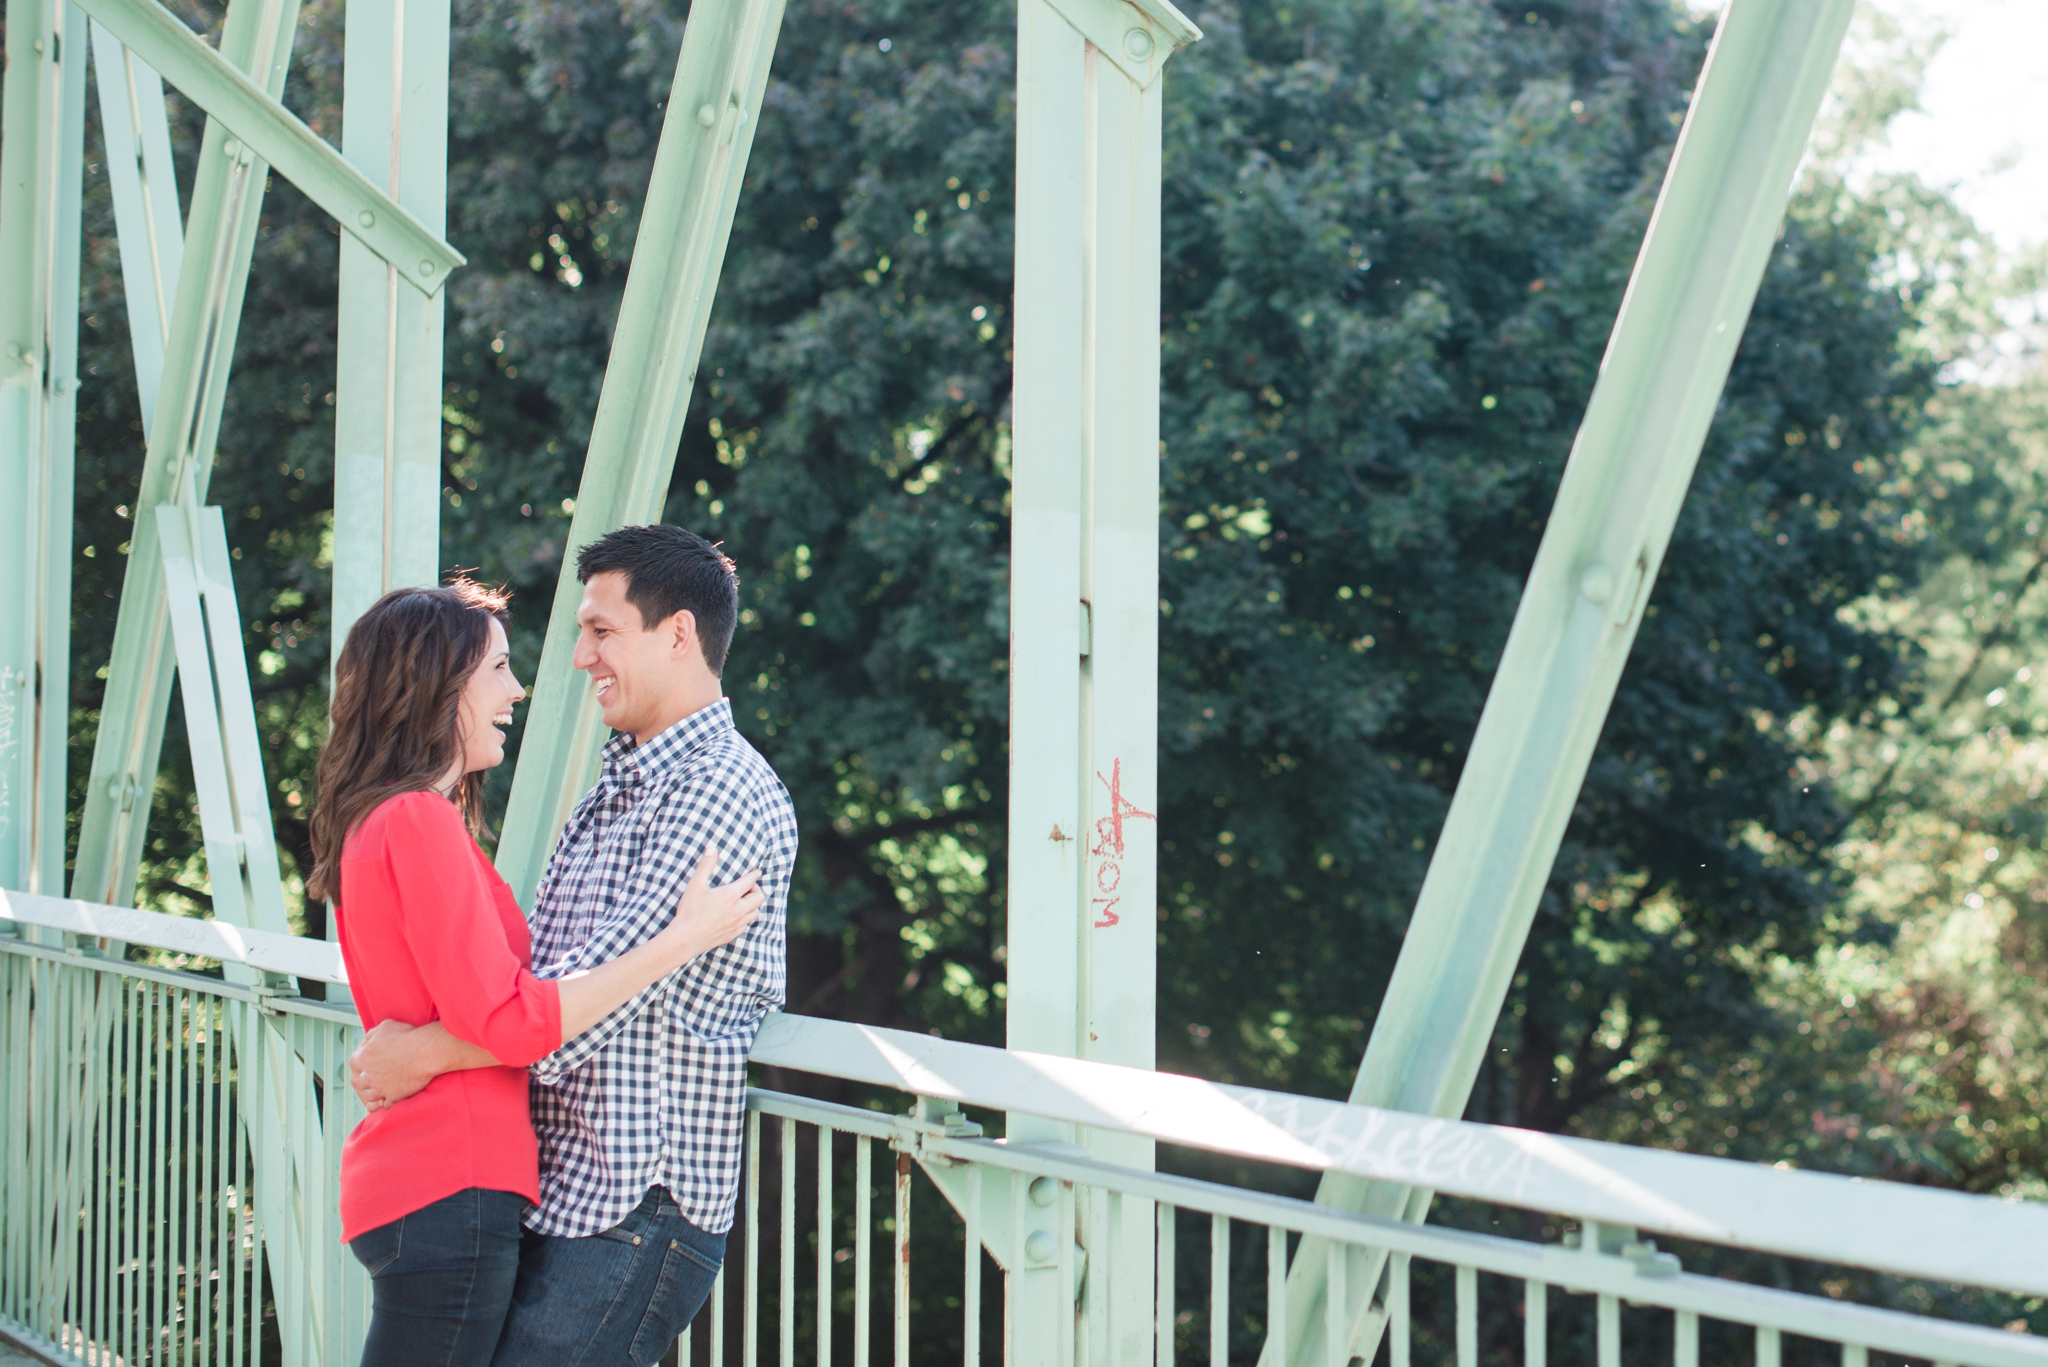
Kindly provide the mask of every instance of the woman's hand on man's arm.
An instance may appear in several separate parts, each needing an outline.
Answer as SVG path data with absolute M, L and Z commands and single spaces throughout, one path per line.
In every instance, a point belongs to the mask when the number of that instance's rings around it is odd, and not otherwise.
M 417 1028 L 400 1021 L 387 1020 L 372 1029 L 349 1059 L 350 1085 L 367 1110 L 386 1109 L 424 1089 L 434 1078 L 444 1073 L 499 1065 L 499 1061 L 487 1051 L 452 1035 L 437 1021 Z

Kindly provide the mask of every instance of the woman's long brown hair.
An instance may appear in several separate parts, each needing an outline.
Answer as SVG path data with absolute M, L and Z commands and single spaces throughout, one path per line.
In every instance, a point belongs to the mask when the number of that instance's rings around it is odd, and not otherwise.
M 443 587 L 399 589 L 382 596 L 350 629 L 336 668 L 329 737 L 315 769 L 316 795 L 308 826 L 315 866 L 305 884 L 309 899 L 337 899 L 342 848 L 349 834 L 381 803 L 401 793 L 434 790 L 462 754 L 458 705 L 465 685 L 490 646 L 490 621 L 508 622 L 508 596 L 464 578 Z M 463 774 L 450 795 L 474 834 L 482 835 L 482 774 Z

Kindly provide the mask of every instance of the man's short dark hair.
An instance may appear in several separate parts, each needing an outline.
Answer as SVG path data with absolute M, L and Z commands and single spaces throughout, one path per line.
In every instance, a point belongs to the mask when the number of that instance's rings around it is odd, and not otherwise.
M 683 609 L 693 613 L 705 661 L 714 675 L 721 675 L 738 617 L 736 566 L 711 542 L 677 525 L 655 524 L 618 528 L 582 548 L 576 561 L 579 582 L 587 583 L 595 575 L 618 571 L 626 576 L 626 595 L 649 629 Z

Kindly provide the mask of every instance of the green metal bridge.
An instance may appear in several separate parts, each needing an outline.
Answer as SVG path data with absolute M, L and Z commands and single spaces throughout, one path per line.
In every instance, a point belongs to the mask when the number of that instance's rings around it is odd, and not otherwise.
M 1782 1360 L 1790 1336 L 1856 1367 L 1878 1358 L 1984 1366 L 2048 1362 L 2032 1336 L 1687 1273 L 1653 1234 L 2023 1296 L 2048 1296 L 2048 1209 L 1484 1126 L 1459 1121 L 1668 542 L 1847 24 L 1852 0 L 1730 0 L 1690 108 L 1487 705 L 1348 1104 L 1212 1084 L 1154 1072 L 1160 157 L 1166 67 L 1200 32 L 1165 0 L 1019 0 L 1011 717 L 1009 820 L 1007 1050 L 785 1015 L 763 1026 L 756 1061 L 902 1093 L 900 1116 L 756 1090 L 737 1279 L 677 1347 L 683 1359 L 829 1363 L 850 1324 L 855 1367 L 940 1336 L 977 1364 L 987 1328 L 1010 1364 L 1169 1364 L 1195 1315 L 1220 1365 L 1235 1321 L 1259 1325 L 1263 1367 L 1418 1357 L 1417 1272 L 1451 1268 L 1446 1324 L 1425 1328 L 1476 1367 L 1480 1297 L 1513 1288 L 1531 1367 L 1568 1342 L 1597 1361 Z M 367 1322 L 367 1281 L 336 1237 L 339 1144 L 359 1115 L 342 1070 L 359 1030 L 335 946 L 290 935 L 223 518 L 206 494 L 262 198 L 273 174 L 288 178 L 340 225 L 334 577 L 335 633 L 390 587 L 436 581 L 444 286 L 465 260 L 445 239 L 449 15 L 446 0 L 348 0 L 342 146 L 333 148 L 280 103 L 298 21 L 297 0 L 231 0 L 215 46 L 154 0 L 8 0 L 0 197 L 0 1199 L 0 1331 L 62 1362 L 353 1363 Z M 779 0 L 694 0 L 577 498 L 568 548 L 661 513 L 782 15 Z M 86 63 L 93 63 L 148 449 L 84 810 L 64 799 Z M 501 843 L 500 869 L 521 896 L 595 766 L 601 727 L 570 666 L 576 584 L 559 588 Z M 174 673 L 180 681 L 215 915 L 199 921 L 132 909 Z M 928 1182 L 960 1225 L 959 1323 L 910 1314 L 912 1189 Z M 1157 1174 L 1159 1145 L 1320 1173 L 1315 1202 Z M 1430 1225 L 1436 1193 L 1557 1215 L 1566 1241 L 1546 1245 Z M 161 83 L 168 80 L 208 116 L 183 222 Z M 815 1268 L 797 1269 L 800 1209 L 816 1215 Z M 1003 1139 L 986 1139 L 961 1107 L 1002 1115 Z M 66 826 L 80 830 L 67 887 Z

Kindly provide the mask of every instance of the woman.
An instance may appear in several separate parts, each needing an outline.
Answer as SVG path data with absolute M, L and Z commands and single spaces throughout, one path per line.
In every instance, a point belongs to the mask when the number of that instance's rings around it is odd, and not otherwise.
M 587 1029 L 646 987 L 741 933 L 763 902 L 752 872 L 717 889 L 708 886 L 717 851 L 706 852 L 670 924 L 649 942 L 573 980 L 540 981 L 531 974 L 528 928 L 514 897 L 478 846 L 484 772 L 500 763 L 512 706 L 526 696 L 508 664 L 505 597 L 465 579 L 444 588 L 395 590 L 377 602 L 350 630 L 336 669 L 330 739 L 320 759 L 310 833 L 315 860 L 307 895 L 333 900 L 348 980 L 366 1029 L 388 1018 L 416 1026 L 438 1019 L 451 1033 L 489 1052 L 501 1065 L 444 1074 L 415 1096 L 366 1116 L 343 1144 L 341 1179 L 342 1236 L 373 1277 L 373 1309 L 363 1364 L 487 1364 L 514 1291 L 523 1209 L 539 1200 L 537 1143 L 530 1124 L 525 1066 Z

